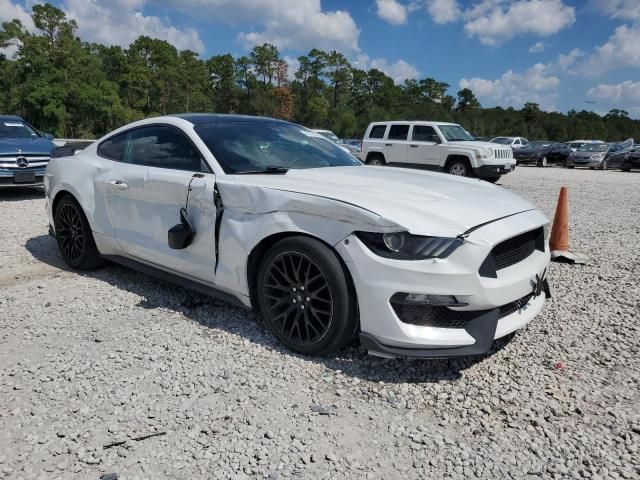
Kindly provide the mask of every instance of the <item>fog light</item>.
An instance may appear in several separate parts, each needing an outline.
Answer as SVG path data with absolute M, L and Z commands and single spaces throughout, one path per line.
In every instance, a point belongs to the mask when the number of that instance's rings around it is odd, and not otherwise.
M 449 306 L 464 306 L 468 305 L 467 303 L 459 302 L 455 296 L 449 295 L 415 294 L 417 293 L 396 293 L 391 299 L 392 303 L 411 305 Z

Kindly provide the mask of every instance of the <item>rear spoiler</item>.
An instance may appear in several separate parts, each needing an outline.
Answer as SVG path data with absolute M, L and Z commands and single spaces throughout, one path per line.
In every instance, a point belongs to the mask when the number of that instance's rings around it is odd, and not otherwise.
M 70 140 L 65 143 L 64 147 L 63 145 L 54 149 L 51 154 L 52 158 L 72 156 L 83 150 L 93 143 L 95 142 L 91 140 Z

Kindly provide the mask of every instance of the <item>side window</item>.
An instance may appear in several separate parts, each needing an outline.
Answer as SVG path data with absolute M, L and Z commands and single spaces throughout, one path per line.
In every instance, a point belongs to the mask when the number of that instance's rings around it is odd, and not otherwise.
M 198 151 L 184 135 L 175 128 L 167 126 L 150 126 L 131 131 L 129 137 L 129 147 L 126 161 L 129 163 L 144 166 L 196 172 L 206 171 Z
M 516 145 L 520 146 L 521 144 L 521 143 L 520 139 L 516 139 L 514 142 L 514 145 Z
M 122 161 L 124 157 L 124 153 L 126 148 L 127 133 L 123 133 L 110 138 L 102 143 L 98 146 L 97 153 L 101 156 L 116 161 Z
M 376 139 L 380 139 L 384 138 L 384 136 L 386 129 L 386 125 L 375 125 L 377 126 L 373 126 L 369 134 L 369 138 Z
M 407 140 L 409 129 L 409 125 L 391 125 L 388 137 L 389 140 Z
M 435 142 L 440 140 L 434 128 L 430 126 L 418 125 L 414 125 L 412 135 L 412 140 L 416 141 Z

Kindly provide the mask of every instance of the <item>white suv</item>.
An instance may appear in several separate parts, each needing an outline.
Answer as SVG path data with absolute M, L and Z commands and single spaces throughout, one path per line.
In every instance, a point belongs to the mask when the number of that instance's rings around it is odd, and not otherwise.
M 370 124 L 365 135 L 360 159 L 370 165 L 401 165 L 446 172 L 455 175 L 482 178 L 489 181 L 495 182 L 503 175 L 512 171 L 515 167 L 515 161 L 510 147 L 492 143 L 476 141 L 462 126 L 453 123 L 422 121 L 397 121 L 393 122 L 375 122 Z

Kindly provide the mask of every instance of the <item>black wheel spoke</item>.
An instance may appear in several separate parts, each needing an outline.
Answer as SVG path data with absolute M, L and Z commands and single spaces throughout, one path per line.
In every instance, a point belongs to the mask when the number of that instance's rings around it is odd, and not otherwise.
M 77 208 L 73 205 L 68 203 L 63 205 L 57 215 L 56 222 L 56 232 L 61 250 L 68 260 L 73 263 L 79 261 L 84 252 L 85 244 L 85 233 L 81 215 Z
M 264 272 L 264 281 L 261 293 L 264 308 L 263 312 L 275 330 L 290 342 L 297 345 L 307 345 L 316 343 L 326 336 L 333 320 L 333 297 L 329 282 L 325 274 L 317 263 L 305 254 L 294 251 L 286 251 L 275 256 L 267 266 Z

